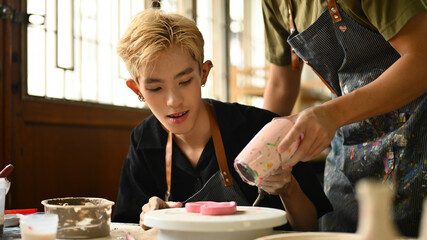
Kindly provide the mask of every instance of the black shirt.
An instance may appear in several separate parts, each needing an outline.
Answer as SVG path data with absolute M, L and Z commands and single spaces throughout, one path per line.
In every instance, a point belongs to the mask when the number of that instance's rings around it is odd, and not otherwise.
M 138 223 L 142 206 L 147 203 L 149 198 L 155 196 L 163 199 L 167 190 L 165 171 L 165 148 L 168 135 L 154 115 L 150 115 L 134 129 L 131 135 L 131 142 L 129 152 L 123 165 L 119 187 L 119 191 L 113 215 L 113 222 L 121 222 Z M 235 170 L 233 164 L 236 157 L 263 126 L 278 116 L 271 112 L 250 106 L 246 106 L 235 103 L 225 103 L 209 99 L 204 100 L 213 105 L 216 117 L 221 134 L 230 171 L 235 181 L 244 194 L 250 204 L 255 200 L 258 194 L 257 187 L 246 184 Z M 209 178 L 219 170 L 212 138 L 206 144 L 195 169 L 190 163 L 187 158 L 174 142 L 173 147 L 171 186 L 171 195 L 168 201 L 184 201 L 200 190 Z M 308 163 L 298 163 L 292 170 L 293 175 L 299 183 L 302 190 L 313 203 L 316 208 L 319 217 L 333 209 L 326 197 L 314 172 Z M 267 195 L 260 206 L 284 209 L 279 196 Z

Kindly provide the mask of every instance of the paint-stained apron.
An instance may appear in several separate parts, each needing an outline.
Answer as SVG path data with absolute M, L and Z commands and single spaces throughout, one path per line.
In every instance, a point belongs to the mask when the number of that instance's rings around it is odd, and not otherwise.
M 203 102 L 203 106 L 207 109 L 209 117 L 210 126 L 215 150 L 215 154 L 219 169 L 215 174 L 211 176 L 201 189 L 188 199 L 183 202 L 183 203 L 199 201 L 214 201 L 218 202 L 235 201 L 238 206 L 248 206 L 249 204 L 245 196 L 237 184 L 235 184 L 232 176 L 229 171 L 221 134 L 218 126 L 213 108 L 210 104 Z M 169 132 L 168 141 L 167 139 L 165 158 L 167 191 L 165 195 L 165 201 L 168 201 L 171 192 L 172 146 L 172 133 Z
M 402 234 L 409 236 L 417 236 L 423 200 L 427 193 L 427 113 L 426 109 L 427 101 L 427 94 L 425 93 L 414 101 L 394 111 L 341 127 L 336 133 L 331 143 L 332 150 L 327 157 L 324 176 L 324 191 L 334 207 L 334 212 L 325 215 L 321 220 L 321 231 L 335 231 L 354 232 L 357 228 L 358 214 L 357 201 L 355 197 L 355 183 L 362 178 L 369 177 L 393 183 L 397 193 L 394 204 L 394 219 Z M 288 42 L 299 57 L 312 67 L 334 94 L 333 98 L 345 95 L 374 81 L 396 61 L 401 57 L 381 35 L 363 27 L 351 18 L 333 1 L 328 1 L 328 7 L 315 22 L 302 32 L 293 31 L 289 37 Z

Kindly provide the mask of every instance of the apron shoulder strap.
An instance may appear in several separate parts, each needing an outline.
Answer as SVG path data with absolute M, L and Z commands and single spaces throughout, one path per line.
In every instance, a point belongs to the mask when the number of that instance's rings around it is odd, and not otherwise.
M 169 130 L 168 132 L 168 137 L 166 145 L 165 154 L 165 164 L 166 178 L 167 190 L 165 194 L 165 201 L 168 201 L 170 194 L 171 186 L 171 182 L 172 156 L 172 144 L 173 146 L 172 134 Z
M 327 0 L 327 3 L 330 14 L 332 18 L 332 21 L 335 23 L 341 22 L 342 20 L 341 16 L 338 10 L 337 5 L 335 0 Z
M 300 60 L 298 56 L 292 47 L 290 47 L 291 55 L 291 59 L 292 69 L 295 71 L 301 70 L 300 61 Z M 292 34 L 296 29 L 293 18 L 292 7 L 290 0 L 287 0 L 287 4 L 289 13 L 290 33 Z
M 330 14 L 333 22 L 336 23 L 341 22 L 342 20 L 341 16 L 338 10 L 337 5 L 335 0 L 327 0 L 327 3 Z M 292 69 L 296 71 L 301 69 L 299 58 L 292 47 L 290 47 L 291 53 L 291 57 Z M 287 0 L 287 4 L 289 13 L 290 33 L 292 34 L 296 29 L 293 17 L 292 7 L 291 0 Z
M 228 167 L 227 160 L 220 131 L 217 123 L 213 108 L 209 103 L 203 102 L 208 112 L 212 136 L 216 155 L 221 174 L 224 181 L 224 185 L 227 186 L 231 186 L 233 185 L 233 181 Z

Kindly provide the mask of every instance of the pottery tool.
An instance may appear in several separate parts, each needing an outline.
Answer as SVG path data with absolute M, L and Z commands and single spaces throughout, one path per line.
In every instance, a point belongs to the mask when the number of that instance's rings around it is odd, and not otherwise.
M 256 199 L 253 203 L 252 206 L 259 206 L 259 205 L 267 193 L 263 190 L 260 188 L 258 188 L 258 195 Z

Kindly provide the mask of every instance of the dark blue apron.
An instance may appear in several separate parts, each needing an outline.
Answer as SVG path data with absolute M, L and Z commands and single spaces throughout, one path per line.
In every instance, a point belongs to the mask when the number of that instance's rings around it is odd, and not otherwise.
M 355 197 L 355 183 L 362 178 L 368 177 L 392 182 L 396 190 L 396 196 L 394 206 L 394 219 L 402 234 L 409 236 L 417 236 L 421 213 L 422 201 L 427 193 L 427 120 L 427 94 L 425 93 L 414 101 L 394 111 L 341 127 L 336 133 L 331 143 L 332 150 L 327 157 L 324 176 L 324 189 L 334 208 L 333 212 L 326 215 L 321 219 L 321 231 L 355 232 L 357 228 L 358 212 L 357 201 Z M 288 42 L 298 56 L 306 62 L 318 74 L 333 93 L 333 98 L 345 95 L 374 81 L 396 61 L 401 57 L 381 35 L 363 27 L 351 18 L 333 1 L 328 1 L 328 7 L 314 23 L 301 33 L 295 31 L 288 37 Z

